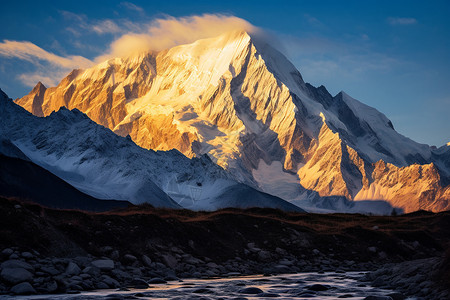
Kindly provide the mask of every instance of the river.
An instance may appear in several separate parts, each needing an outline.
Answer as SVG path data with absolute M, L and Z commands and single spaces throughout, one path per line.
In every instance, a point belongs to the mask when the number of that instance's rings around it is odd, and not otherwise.
M 104 290 L 84 292 L 77 294 L 20 296 L 14 298 L 16 299 L 75 299 L 79 300 L 96 299 L 181 299 L 261 299 L 269 298 L 286 299 L 363 299 L 368 296 L 385 296 L 391 294 L 393 290 L 386 290 L 372 287 L 358 280 L 365 272 L 351 272 L 343 273 L 328 272 L 324 273 L 304 273 L 270 276 L 261 275 L 225 278 L 199 279 L 187 279 L 180 281 L 175 281 L 164 284 L 155 284 L 146 289 L 112 290 Z M 10 296 L 0 296 L 0 299 L 5 299 Z

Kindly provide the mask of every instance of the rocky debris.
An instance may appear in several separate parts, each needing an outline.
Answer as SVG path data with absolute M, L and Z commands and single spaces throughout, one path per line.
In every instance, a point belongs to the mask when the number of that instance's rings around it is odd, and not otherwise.
M 153 259 L 145 255 L 139 260 L 137 255 L 131 254 L 135 259 L 122 257 L 123 261 L 89 255 L 73 257 L 45 257 L 39 254 L 33 254 L 32 260 L 19 255 L 19 259 L 7 259 L 0 264 L 1 277 L 0 294 L 22 295 L 33 294 L 72 293 L 97 289 L 116 289 L 125 290 L 129 288 L 147 289 L 149 285 L 164 284 L 171 280 L 179 280 L 179 278 L 199 278 L 237 276 L 247 274 L 272 274 L 306 272 L 305 271 L 322 273 L 331 270 L 337 274 L 344 274 L 350 270 L 376 269 L 378 265 L 371 263 L 363 263 L 352 260 L 335 260 L 321 253 L 314 259 L 303 259 L 282 251 L 267 252 L 275 258 L 279 252 L 283 252 L 283 258 L 263 263 L 258 255 L 264 249 L 253 245 L 245 248 L 253 250 L 250 259 L 239 256 L 222 262 L 214 261 L 207 257 L 196 257 L 179 249 L 160 245 L 160 253 L 149 253 Z M 418 295 L 427 299 L 444 299 L 449 296 L 448 290 L 438 289 L 427 276 L 427 272 L 432 273 L 432 268 L 440 263 L 438 258 L 433 258 L 398 264 L 389 264 L 365 275 L 362 280 L 374 286 L 398 291 L 387 295 L 374 295 L 366 297 L 367 300 L 405 299 L 405 295 Z M 298 289 L 297 294 L 303 297 L 315 297 L 320 293 L 332 291 L 333 287 L 323 284 L 310 284 Z M 261 298 L 279 297 L 280 295 L 272 291 L 266 292 L 259 288 L 237 283 L 239 294 L 255 296 Z M 195 294 L 211 294 L 213 290 L 204 285 L 191 292 Z M 16 248 L 12 247 L 3 250 L 4 257 L 22 253 Z M 171 267 L 164 258 L 170 256 L 177 260 L 177 264 Z M 115 249 L 107 250 L 111 254 Z M 345 294 L 339 298 L 347 298 Z
M 410 296 L 419 297 L 432 300 L 435 299 L 450 299 L 450 287 L 439 283 L 439 275 L 438 271 L 443 259 L 435 256 L 435 258 L 422 259 L 394 264 L 387 264 L 375 271 L 367 274 L 362 281 L 367 281 L 376 287 L 391 289 L 399 292 L 387 295 L 383 298 L 373 298 L 376 296 L 367 297 L 368 300 L 385 299 L 406 299 L 405 295 Z
M 39 214 L 26 216 L 2 237 L 13 235 L 19 237 L 11 241 L 0 240 L 0 294 L 10 294 L 13 286 L 27 281 L 38 294 L 63 293 L 106 288 L 146 287 L 150 284 L 163 284 L 169 281 L 190 278 L 211 278 L 258 274 L 271 275 L 305 272 L 334 272 L 342 274 L 349 271 L 378 270 L 365 277 L 366 285 L 375 285 L 382 288 L 389 288 L 406 295 L 425 293 L 445 298 L 445 292 L 435 288 L 431 279 L 426 277 L 414 263 L 403 265 L 400 270 L 404 276 L 394 277 L 396 271 L 385 269 L 395 267 L 396 263 L 417 257 L 437 256 L 448 241 L 448 232 L 443 229 L 448 219 L 448 213 L 441 213 L 434 216 L 405 217 L 399 216 L 394 218 L 351 215 L 356 221 L 349 222 L 341 215 L 289 215 L 275 210 L 265 211 L 253 210 L 249 212 L 231 211 L 209 213 L 179 212 L 185 222 L 179 220 L 178 212 L 161 212 L 170 216 L 162 218 L 153 210 L 141 214 L 125 212 L 123 216 L 113 214 L 85 215 L 79 211 L 74 217 L 73 212 L 63 211 L 54 212 L 41 207 L 30 209 L 28 204 L 22 204 L 22 213 L 41 210 Z M 49 253 L 47 244 L 27 238 L 20 247 L 16 244 L 25 232 L 18 229 L 25 224 L 36 232 L 44 225 L 34 226 L 26 221 L 35 218 L 42 221 L 41 215 L 47 215 L 46 224 L 58 224 L 52 227 L 45 227 L 51 245 L 64 244 L 64 249 Z M 417 226 L 419 222 L 427 225 L 429 229 L 411 229 L 406 236 L 403 232 L 405 224 Z M 311 295 L 319 293 L 315 290 L 306 288 L 298 292 Z M 3 231 L 15 220 L 16 216 L 1 225 Z M 140 231 L 148 223 L 153 221 L 154 227 Z M 77 228 L 75 218 L 83 220 Z M 58 219 L 51 219 L 48 215 L 57 215 Z M 371 231 L 375 223 L 379 228 L 375 231 Z M 377 248 L 375 252 L 369 251 L 369 247 Z M 31 241 L 36 242 L 35 247 L 30 247 Z M 318 224 L 316 230 L 309 224 Z

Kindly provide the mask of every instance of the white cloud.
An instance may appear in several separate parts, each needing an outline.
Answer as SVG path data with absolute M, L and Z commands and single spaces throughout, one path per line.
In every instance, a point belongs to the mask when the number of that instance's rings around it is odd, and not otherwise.
M 256 31 L 256 28 L 248 22 L 238 17 L 218 14 L 205 14 L 200 16 L 192 16 L 177 18 L 166 16 L 165 18 L 157 19 L 150 23 L 140 26 L 141 30 L 137 30 L 123 35 L 111 43 L 107 52 L 94 59 L 98 62 L 114 57 L 123 57 L 139 51 L 150 50 L 159 51 L 181 44 L 189 43 L 199 39 L 217 36 L 225 32 L 233 30 L 246 30 L 250 32 Z
M 413 25 L 418 23 L 417 19 L 413 18 L 395 17 L 389 17 L 387 20 L 387 22 L 391 25 Z
M 91 27 L 92 31 L 93 31 L 99 34 L 112 33 L 118 33 L 122 31 L 122 30 L 114 21 L 110 20 L 104 20 L 97 23 Z
M 57 55 L 47 51 L 32 43 L 27 41 L 15 41 L 5 40 L 0 43 L 0 55 L 3 56 L 13 58 L 18 58 L 29 62 L 35 64 L 39 63 L 39 60 L 43 60 L 48 62 L 55 66 L 69 69 L 76 68 L 85 68 L 91 66 L 93 62 L 81 56 L 67 56 L 65 57 Z
M 68 55 L 70 56 L 60 56 L 53 53 L 49 52 L 30 42 L 4 40 L 4 41 L 0 43 L 0 56 L 10 58 L 14 58 L 26 61 L 34 65 L 35 70 L 34 72 L 21 74 L 18 77 L 26 86 L 34 86 L 39 80 L 47 86 L 53 86 L 57 84 L 61 78 L 71 70 L 78 68 L 86 68 L 92 66 L 94 63 L 90 60 L 80 56 Z

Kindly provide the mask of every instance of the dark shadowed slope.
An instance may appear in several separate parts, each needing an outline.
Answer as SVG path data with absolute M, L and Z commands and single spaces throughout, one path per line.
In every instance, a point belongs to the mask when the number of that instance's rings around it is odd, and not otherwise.
M 14 157 L 10 157 L 0 154 L 0 196 L 9 197 L 17 197 L 35 202 L 53 208 L 76 209 L 91 211 L 105 211 L 117 208 L 126 207 L 131 205 L 128 201 L 100 200 L 87 195 L 81 192 L 48 171 L 29 161 Z

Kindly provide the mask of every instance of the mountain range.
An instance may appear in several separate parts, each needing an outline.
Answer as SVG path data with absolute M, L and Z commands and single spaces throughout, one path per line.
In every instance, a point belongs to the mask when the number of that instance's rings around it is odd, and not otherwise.
M 2 136 L 19 148 L 30 160 L 68 182 L 81 191 L 96 198 L 126 200 L 135 203 L 149 202 L 156 206 L 201 209 L 215 209 L 228 206 L 266 206 L 294 210 L 300 207 L 310 211 L 353 211 L 386 212 L 396 208 L 406 212 L 422 209 L 437 211 L 450 209 L 450 145 L 434 148 L 413 141 L 396 132 L 392 123 L 385 115 L 342 92 L 332 96 L 324 86 L 315 87 L 305 82 L 300 73 L 285 56 L 261 38 L 243 31 L 232 31 L 214 38 L 205 39 L 159 52 L 140 52 L 128 57 L 111 59 L 91 68 L 73 70 L 55 87 L 47 88 L 40 82 L 27 96 L 15 100 L 16 105 L 5 96 L 1 103 Z M 20 109 L 18 104 L 35 116 Z
M 290 211 L 303 211 L 296 206 L 276 197 L 256 190 L 234 180 L 232 176 L 215 164 L 206 156 L 189 159 L 177 150 L 163 151 L 146 150 L 138 146 L 128 138 L 118 136 L 106 128 L 95 123 L 77 109 L 70 111 L 64 107 L 45 118 L 36 117 L 17 105 L 3 93 L 0 93 L 0 109 L 1 121 L 0 132 L 4 144 L 10 146 L 0 148 L 0 153 L 9 158 L 17 158 L 23 161 L 30 161 L 54 174 L 83 193 L 99 199 L 111 199 L 128 201 L 134 204 L 149 203 L 156 207 L 175 208 L 186 208 L 198 210 L 214 210 L 227 207 L 245 208 L 259 206 L 277 208 Z M 15 178 L 10 176 L 4 176 L 5 186 L 11 186 Z M 25 174 L 21 180 L 23 190 L 29 190 Z M 42 197 L 30 197 L 43 205 Z M 43 177 L 38 177 L 33 180 L 38 181 Z M 247 201 L 237 201 L 244 197 Z

